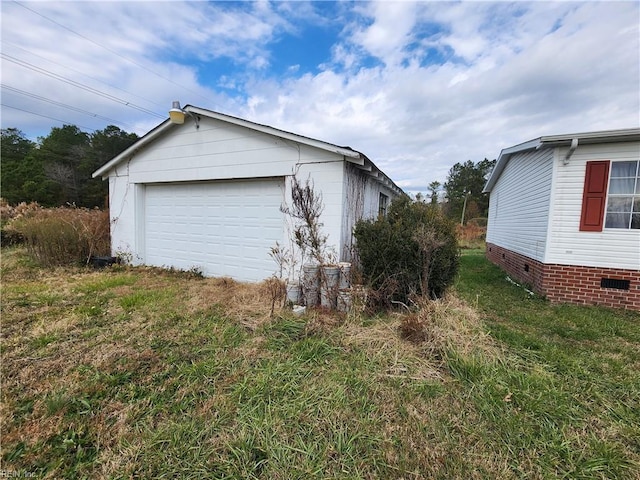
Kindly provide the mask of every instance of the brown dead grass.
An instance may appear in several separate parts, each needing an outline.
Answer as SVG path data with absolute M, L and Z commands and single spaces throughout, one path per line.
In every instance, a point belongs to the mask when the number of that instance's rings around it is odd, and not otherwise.
M 267 281 L 256 284 L 241 283 L 229 278 L 210 278 L 189 284 L 185 296 L 186 312 L 194 314 L 216 308 L 235 321 L 249 330 L 254 331 L 271 319 L 271 308 L 272 294 Z M 281 297 L 278 301 L 278 307 L 282 307 Z
M 477 311 L 453 295 L 449 295 L 441 300 L 421 302 L 418 310 L 408 313 L 401 312 L 390 316 L 390 320 L 369 325 L 361 323 L 359 315 L 350 316 L 341 331 L 344 345 L 353 346 L 364 349 L 371 358 L 377 358 L 387 363 L 387 369 L 384 376 L 401 378 L 420 379 L 443 379 L 443 360 L 449 351 L 465 356 L 481 353 L 487 359 L 500 359 L 503 354 L 498 345 L 486 332 Z

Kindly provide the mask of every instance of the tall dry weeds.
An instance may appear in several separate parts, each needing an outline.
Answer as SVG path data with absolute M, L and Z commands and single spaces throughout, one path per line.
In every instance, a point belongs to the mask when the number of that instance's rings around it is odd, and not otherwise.
M 400 321 L 398 329 L 401 337 L 418 345 L 435 358 L 443 358 L 447 352 L 455 352 L 464 356 L 479 353 L 495 358 L 498 353 L 496 345 L 484 328 L 477 311 L 453 295 L 450 294 L 441 299 L 421 302 L 417 311 L 404 315 Z
M 52 266 L 87 263 L 92 255 L 108 255 L 110 251 L 110 233 L 109 212 L 103 210 L 69 207 L 60 207 L 48 209 L 33 209 L 13 219 L 8 227 L 17 232 L 23 237 L 29 253 L 35 261 L 44 266 Z

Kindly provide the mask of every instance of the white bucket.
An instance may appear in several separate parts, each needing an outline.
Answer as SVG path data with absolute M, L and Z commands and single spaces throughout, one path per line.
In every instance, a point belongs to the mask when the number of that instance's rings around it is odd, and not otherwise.
M 351 263 L 345 262 L 341 262 L 339 265 L 340 272 L 339 289 L 341 290 L 349 288 L 351 285 Z
M 305 301 L 305 305 L 308 307 L 318 306 L 319 296 L 319 290 L 316 288 L 305 288 L 304 293 Z
M 321 289 L 320 293 L 321 299 L 321 307 L 329 309 L 336 309 L 336 301 L 340 276 L 340 268 L 334 265 L 326 265 L 322 267 L 321 282 Z
M 351 305 L 355 310 L 360 311 L 364 311 L 367 304 L 368 296 L 366 288 L 357 284 L 350 289 L 351 299 Z
M 320 303 L 323 308 L 330 309 L 332 310 L 336 308 L 336 290 L 333 288 L 321 288 L 320 293 Z
M 350 311 L 352 303 L 351 290 L 339 290 L 337 298 L 337 310 L 341 312 L 346 313 Z
M 295 282 L 296 283 L 287 283 L 286 289 L 287 295 L 287 301 L 295 305 L 299 305 L 301 297 L 301 289 L 299 283 Z
M 306 289 L 315 289 L 319 288 L 320 277 L 319 276 L 319 268 L 320 268 L 318 264 L 305 264 L 303 267 L 303 287 Z
M 322 287 L 326 287 L 328 289 L 334 289 L 338 287 L 340 276 L 340 271 L 339 267 L 335 266 L 323 266 L 322 269 L 323 272 L 322 277 Z

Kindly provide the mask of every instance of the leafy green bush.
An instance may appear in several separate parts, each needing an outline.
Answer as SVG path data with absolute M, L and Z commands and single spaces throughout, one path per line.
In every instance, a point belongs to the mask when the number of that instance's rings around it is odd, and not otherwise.
M 377 220 L 359 221 L 355 228 L 356 247 L 365 280 L 377 293 L 375 300 L 379 307 L 390 306 L 392 301 L 407 302 L 411 295 L 420 295 L 424 297 L 435 298 L 441 297 L 447 288 L 453 281 L 459 265 L 459 254 L 454 223 L 443 216 L 439 209 L 421 202 L 412 203 L 409 199 L 404 197 L 393 201 L 387 216 L 380 216 Z
M 45 266 L 64 265 L 82 263 L 88 263 L 90 256 L 110 255 L 110 225 L 108 212 L 95 209 L 61 207 L 57 208 L 35 210 L 13 220 L 6 227 L 22 236 L 30 254 L 36 261 Z

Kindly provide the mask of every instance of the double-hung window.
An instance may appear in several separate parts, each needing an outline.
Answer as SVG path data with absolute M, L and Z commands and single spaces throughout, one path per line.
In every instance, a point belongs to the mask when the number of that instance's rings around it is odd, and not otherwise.
M 607 202 L 605 228 L 632 229 L 640 229 L 640 161 L 613 161 L 611 164 Z

